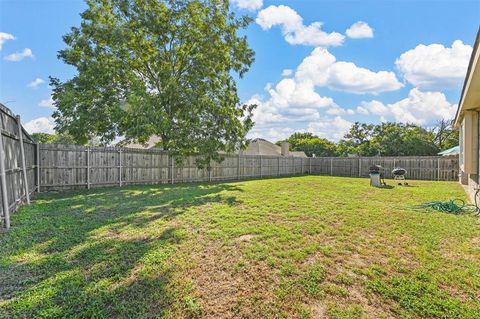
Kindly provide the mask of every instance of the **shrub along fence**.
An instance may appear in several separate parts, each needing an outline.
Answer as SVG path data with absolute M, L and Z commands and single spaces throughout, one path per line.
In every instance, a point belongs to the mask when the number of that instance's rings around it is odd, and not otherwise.
M 7 108 L 0 103 L 0 207 L 0 214 L 1 220 L 0 224 L 3 222 L 4 227 L 9 228 L 10 224 L 10 213 L 16 210 L 21 204 L 30 202 L 30 195 L 35 191 L 37 182 L 35 161 L 38 150 L 36 145 L 33 140 L 23 128 L 20 121 L 20 117 L 15 115 Z

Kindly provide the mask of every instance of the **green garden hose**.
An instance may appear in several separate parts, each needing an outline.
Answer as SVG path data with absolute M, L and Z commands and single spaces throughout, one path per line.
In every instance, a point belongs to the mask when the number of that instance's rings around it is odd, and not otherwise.
M 446 213 L 459 214 L 465 211 L 467 206 L 465 202 L 461 199 L 454 199 L 446 202 L 436 201 L 429 202 L 414 206 L 414 208 L 419 209 L 426 209 L 428 208 L 433 209 L 437 211 Z

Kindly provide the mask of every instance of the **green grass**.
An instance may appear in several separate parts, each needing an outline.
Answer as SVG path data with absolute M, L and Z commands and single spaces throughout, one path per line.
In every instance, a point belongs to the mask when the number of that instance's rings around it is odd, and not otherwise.
M 12 216 L 12 230 L 0 234 L 0 318 L 68 317 L 73 318 L 136 318 L 149 317 L 172 318 L 230 317 L 263 318 L 480 318 L 480 218 L 469 215 L 454 215 L 410 208 L 414 205 L 433 200 L 466 199 L 458 183 L 411 181 L 412 187 L 371 188 L 366 179 L 309 176 L 232 183 L 123 187 L 54 194 L 40 194 L 31 206 L 22 208 Z

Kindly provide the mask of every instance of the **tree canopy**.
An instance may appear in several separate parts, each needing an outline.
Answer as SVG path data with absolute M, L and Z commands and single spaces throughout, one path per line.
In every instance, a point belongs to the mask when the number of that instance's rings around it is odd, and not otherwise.
M 326 139 L 317 137 L 311 133 L 297 133 L 292 134 L 286 141 L 290 144 L 290 149 L 293 151 L 303 151 L 306 155 L 310 157 L 315 156 L 320 157 L 333 156 L 337 155 L 336 145 Z M 282 141 L 277 142 L 279 145 Z
M 343 139 L 336 144 L 332 142 L 309 133 L 296 132 L 286 139 L 290 144 L 291 150 L 298 151 L 303 151 L 309 156 L 345 156 L 426 156 L 435 155 L 442 150 L 458 145 L 458 131 L 454 130 L 450 121 L 438 121 L 437 126 L 430 128 L 424 128 L 416 125 L 410 124 L 386 122 L 377 125 L 357 122 L 353 124 Z
M 38 133 L 34 133 L 30 135 L 36 143 L 45 144 L 75 144 L 75 141 L 72 136 L 69 135 L 64 133 L 65 134 L 60 134 Z
M 235 80 L 236 75 L 242 77 L 254 61 L 254 52 L 249 48 L 246 37 L 237 34 L 251 22 L 249 17 L 236 18 L 230 10 L 228 0 L 87 0 L 88 8 L 83 12 L 80 27 L 74 27 L 64 38 L 67 47 L 58 53 L 60 59 L 76 68 L 77 72 L 73 78 L 65 82 L 52 77 L 53 97 L 57 110 L 53 115 L 57 131 L 70 133 L 78 143 L 85 143 L 95 137 L 106 143 L 118 136 L 142 142 L 154 135 L 161 137 L 161 146 L 179 156 L 190 154 L 204 155 L 204 163 L 219 158 L 219 151 L 230 152 L 245 146 L 245 136 L 253 124 L 251 117 L 255 105 L 241 105 Z

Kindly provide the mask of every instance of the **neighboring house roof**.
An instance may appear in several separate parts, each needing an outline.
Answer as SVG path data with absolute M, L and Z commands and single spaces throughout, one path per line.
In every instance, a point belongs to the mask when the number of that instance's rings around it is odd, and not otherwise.
M 242 155 L 259 155 L 282 156 L 281 147 L 264 139 L 258 138 L 251 141 L 246 149 L 242 151 Z M 152 136 L 145 144 L 135 143 L 130 143 L 122 146 L 128 148 L 149 149 L 155 148 L 157 144 L 161 141 L 160 137 L 156 136 Z M 289 154 L 286 156 L 299 157 L 308 157 L 303 151 L 289 151 Z M 121 142 L 118 144 L 122 144 L 125 142 Z
M 294 157 L 305 157 L 306 159 L 307 155 L 302 151 L 290 151 L 290 154 Z
M 457 155 L 460 154 L 460 146 L 456 146 L 451 148 L 438 153 L 438 155 L 445 156 L 453 155 Z
M 477 33 L 476 40 L 473 49 L 464 83 L 454 123 L 455 127 L 459 127 L 463 119 L 465 111 L 472 110 L 480 108 L 480 62 L 479 64 L 480 54 L 479 46 L 480 42 L 480 27 Z
M 158 143 L 160 143 L 161 139 L 160 137 L 156 136 L 151 136 L 147 141 L 147 142 L 143 144 L 137 143 L 131 143 L 123 145 L 123 147 L 128 148 L 146 149 L 150 149 L 155 148 Z
M 277 156 L 282 156 L 281 147 L 264 139 L 260 138 L 256 138 L 251 141 L 245 150 L 241 151 L 243 155 L 256 155 Z M 296 151 L 290 151 L 288 156 L 297 157 L 307 157 L 305 153 Z

